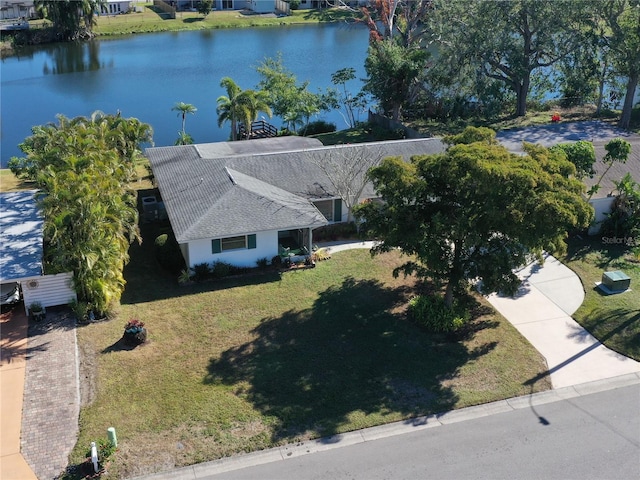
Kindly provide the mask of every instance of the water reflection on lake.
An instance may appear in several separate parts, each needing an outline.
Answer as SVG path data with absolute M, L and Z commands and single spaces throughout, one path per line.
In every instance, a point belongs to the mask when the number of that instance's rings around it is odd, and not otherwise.
M 281 51 L 285 66 L 296 74 L 299 82 L 309 80 L 312 92 L 331 86 L 331 74 L 340 68 L 354 67 L 358 79 L 363 78 L 368 36 L 365 27 L 342 24 L 240 29 L 157 33 L 79 43 L 54 44 L 25 49 L 17 56 L 2 60 L 1 68 L 1 158 L 3 167 L 12 156 L 21 154 L 17 145 L 30 135 L 31 126 L 53 122 L 59 113 L 69 117 L 88 115 L 98 109 L 110 114 L 119 111 L 126 117 L 136 117 L 153 126 L 155 145 L 170 145 L 175 141 L 182 122 L 170 108 L 178 101 L 194 104 L 199 111 L 187 118 L 186 129 L 198 143 L 228 140 L 229 126 L 217 127 L 216 99 L 225 93 L 219 84 L 222 77 L 229 76 L 243 89 L 254 88 L 259 80 L 255 67 L 266 57 L 274 57 Z M 338 112 L 322 116 L 343 129 L 345 124 Z M 355 93 L 361 88 L 361 81 L 353 81 L 349 87 Z M 282 123 L 278 120 L 273 120 L 277 127 Z

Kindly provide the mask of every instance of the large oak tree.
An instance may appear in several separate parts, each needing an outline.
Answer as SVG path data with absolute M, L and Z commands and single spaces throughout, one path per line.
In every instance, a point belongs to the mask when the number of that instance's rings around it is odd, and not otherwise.
M 472 141 L 467 144 L 453 144 L 443 154 L 413 157 L 409 164 L 400 158 L 387 158 L 369 172 L 375 188 L 383 201 L 366 203 L 356 208 L 356 216 L 365 221 L 363 227 L 370 236 L 382 241 L 371 251 L 375 254 L 397 248 L 412 258 L 393 273 L 414 273 L 446 286 L 445 301 L 451 307 L 455 298 L 471 280 L 480 280 L 483 293 L 501 291 L 514 294 L 521 283 L 512 270 L 523 265 L 534 255 L 540 258 L 542 251 L 554 252 L 563 251 L 568 229 L 588 227 L 593 215 L 592 209 L 583 198 L 584 185 L 574 177 L 575 167 L 563 154 L 538 146 L 526 144 L 526 155 L 514 155 L 492 140 L 473 141 L 487 136 L 468 134 L 449 138 L 449 142 Z
M 551 66 L 565 57 L 584 41 L 583 35 L 593 12 L 587 3 L 573 0 L 562 1 L 544 0 L 444 1 L 438 3 L 438 20 L 433 25 L 440 25 L 439 43 L 443 58 L 447 58 L 454 70 L 460 70 L 464 66 L 469 67 L 466 71 L 500 82 L 516 95 L 515 115 L 525 116 L 527 98 L 531 89 L 534 73 L 545 67 Z
M 600 11 L 603 20 L 608 28 L 604 38 L 612 59 L 615 72 L 626 79 L 625 98 L 621 116 L 618 125 L 622 128 L 629 128 L 631 116 L 636 90 L 640 77 L 640 0 L 605 0 Z

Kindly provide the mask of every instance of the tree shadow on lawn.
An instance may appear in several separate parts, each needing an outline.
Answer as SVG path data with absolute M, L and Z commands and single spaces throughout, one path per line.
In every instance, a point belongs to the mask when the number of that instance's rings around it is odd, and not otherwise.
M 250 402 L 265 416 L 275 419 L 273 440 L 326 436 L 338 433 L 343 425 L 354 421 L 352 413 L 385 415 L 396 412 L 404 418 L 451 410 L 459 398 L 452 390 L 441 385 L 441 381 L 457 376 L 460 366 L 493 350 L 496 344 L 488 343 L 470 351 L 462 343 L 448 339 L 444 336 L 431 335 L 390 313 L 389 309 L 406 299 L 406 288 L 390 289 L 375 280 L 355 280 L 349 277 L 340 285 L 329 288 L 322 293 L 311 309 L 303 311 L 290 310 L 278 318 L 266 318 L 252 331 L 256 339 L 225 351 L 219 358 L 211 358 L 204 384 L 238 385 L 234 393 Z
M 595 337 L 609 348 L 617 352 L 640 361 L 640 310 L 631 310 L 624 308 L 617 308 L 612 310 L 608 310 L 597 308 L 584 318 L 584 327 Z
M 566 260 L 570 262 L 580 260 L 594 265 L 599 268 L 613 268 L 617 262 L 622 262 L 626 261 L 626 256 L 629 252 L 629 249 L 619 244 L 605 244 L 600 236 L 593 236 L 584 238 L 571 237 L 567 243 L 567 247 Z M 593 254 L 590 258 L 586 258 L 589 254 Z

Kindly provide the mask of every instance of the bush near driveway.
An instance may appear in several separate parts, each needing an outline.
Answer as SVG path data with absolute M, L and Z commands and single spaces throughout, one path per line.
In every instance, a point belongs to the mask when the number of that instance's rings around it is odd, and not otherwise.
M 392 270 L 401 260 L 397 251 L 371 259 L 368 250 L 341 251 L 311 270 L 232 279 L 180 287 L 153 262 L 153 241 L 131 249 L 132 259 L 125 272 L 128 282 L 118 320 L 84 326 L 77 331 L 86 366 L 93 357 L 96 370 L 81 377 L 97 378 L 94 400 L 82 408 L 79 441 L 71 460 L 80 463 L 87 444 L 111 426 L 117 427 L 119 443 L 110 471 L 110 478 L 121 478 L 177 467 L 300 440 L 339 433 L 425 414 L 487 402 L 550 388 L 547 378 L 529 387 L 526 382 L 547 370 L 543 359 L 509 323 L 491 311 L 482 298 L 465 337 L 455 340 L 443 335 L 430 335 L 404 318 L 406 304 L 417 289 L 413 277 L 393 279 Z M 109 349 L 122 334 L 122 319 L 138 318 L 149 327 L 148 343 L 131 351 Z

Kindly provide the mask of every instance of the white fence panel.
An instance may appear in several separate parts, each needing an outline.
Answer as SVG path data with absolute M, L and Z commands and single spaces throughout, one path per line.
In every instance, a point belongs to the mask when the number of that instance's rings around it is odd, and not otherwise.
M 28 314 L 30 305 L 35 302 L 39 302 L 42 306 L 47 307 L 67 304 L 71 301 L 77 299 L 76 293 L 73 286 L 73 274 L 69 272 L 53 275 L 46 275 L 37 277 L 33 277 L 21 280 L 21 284 L 25 308 Z

